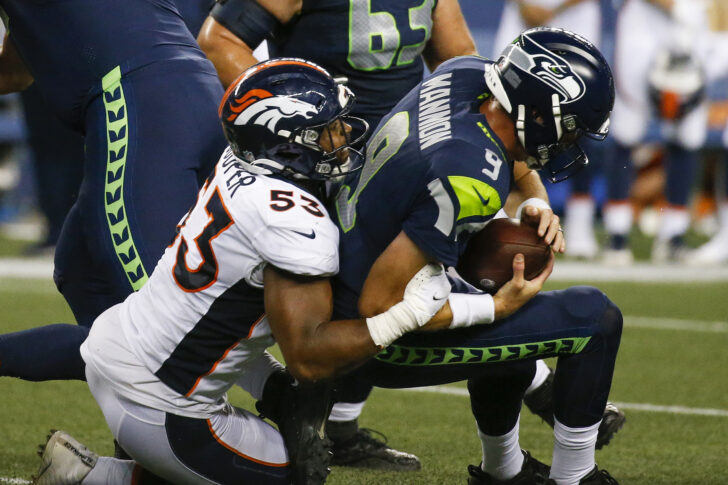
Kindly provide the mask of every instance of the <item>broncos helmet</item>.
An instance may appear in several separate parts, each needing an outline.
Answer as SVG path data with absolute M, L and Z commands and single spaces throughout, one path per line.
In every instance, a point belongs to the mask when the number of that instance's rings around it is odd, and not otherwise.
M 702 103 L 706 95 L 706 79 L 703 67 L 698 60 L 689 50 L 672 47 L 659 50 L 651 66 L 648 80 L 650 100 L 655 111 L 662 119 L 674 121 L 682 118 Z
M 503 51 L 497 62 L 487 67 L 485 75 L 487 85 L 492 94 L 509 114 L 514 123 L 518 138 L 528 154 L 527 165 L 533 169 L 546 169 L 552 182 L 563 181 L 588 163 L 586 155 L 576 142 L 582 135 L 602 141 L 608 133 L 610 115 L 615 97 L 613 76 L 606 61 L 594 45 L 579 35 L 558 28 L 533 28 L 524 32 Z
M 351 151 L 363 159 L 360 151 L 367 126 L 363 120 L 347 115 L 354 101 L 354 95 L 346 86 L 337 83 L 325 69 L 309 61 L 293 58 L 279 58 L 259 63 L 246 70 L 227 90 L 219 107 L 219 114 L 225 135 L 232 151 L 251 172 L 266 174 L 276 173 L 292 179 L 323 181 L 340 177 L 359 168 L 353 168 Z M 353 140 L 342 124 L 342 130 L 346 135 L 346 144 L 333 148 L 333 139 L 329 138 L 331 149 L 325 150 L 321 144 L 325 137 L 333 137 L 326 127 L 337 121 L 348 124 L 361 133 Z M 350 155 L 342 162 L 342 153 Z

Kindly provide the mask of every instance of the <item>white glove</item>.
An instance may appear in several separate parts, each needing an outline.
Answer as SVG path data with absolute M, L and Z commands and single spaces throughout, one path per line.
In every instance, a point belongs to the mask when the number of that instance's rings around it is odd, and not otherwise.
M 406 332 L 417 329 L 429 321 L 447 301 L 451 288 L 442 265 L 430 263 L 415 274 L 406 287 L 403 300 L 392 307 L 384 313 L 365 319 L 373 342 L 380 347 L 386 347 Z
M 430 263 L 425 266 L 412 277 L 405 289 L 403 301 L 414 315 L 418 325 L 421 326 L 428 322 L 442 307 L 446 302 L 451 290 L 451 286 L 448 279 L 442 264 L 438 264 Z

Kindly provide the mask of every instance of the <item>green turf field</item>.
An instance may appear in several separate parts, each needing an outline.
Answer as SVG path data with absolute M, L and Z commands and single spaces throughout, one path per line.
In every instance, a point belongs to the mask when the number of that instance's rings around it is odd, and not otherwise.
M 728 446 L 728 283 L 682 285 L 608 283 L 597 284 L 619 304 L 627 318 L 611 399 L 624 404 L 628 422 L 612 444 L 596 454 L 599 464 L 610 471 L 622 484 L 659 485 L 727 484 Z M 329 484 L 465 484 L 467 464 L 480 461 L 480 447 L 466 396 L 455 394 L 375 390 L 365 409 L 361 425 L 384 431 L 393 446 L 418 454 L 424 463 L 422 472 L 398 474 L 333 469 Z M 34 471 L 38 460 L 34 452 L 50 427 L 63 428 L 99 453 L 111 453 L 111 436 L 84 383 L 53 382 L 38 384 L 0 378 L 0 483 L 24 483 Z M 49 281 L 0 279 L 0 333 L 69 319 L 71 315 Z M 550 461 L 551 430 L 525 411 L 521 422 L 521 444 L 541 460 Z M 234 393 L 233 400 L 244 407 L 252 404 L 242 393 Z M 567 286 L 562 282 L 550 284 L 550 288 Z M 456 393 L 463 386 L 453 386 Z

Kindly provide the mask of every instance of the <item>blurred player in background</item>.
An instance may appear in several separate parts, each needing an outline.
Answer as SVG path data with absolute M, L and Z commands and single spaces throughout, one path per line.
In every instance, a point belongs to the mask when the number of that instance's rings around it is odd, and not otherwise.
M 724 146 L 722 174 L 721 170 L 717 170 L 713 188 L 716 192 L 717 205 L 718 232 L 708 242 L 688 254 L 686 261 L 692 264 L 703 265 L 719 264 L 728 262 L 728 165 L 728 121 L 722 137 L 722 142 Z M 725 85 L 728 80 L 728 3 L 721 0 L 712 0 L 708 8 L 711 32 L 704 48 L 711 53 L 707 56 L 711 61 L 706 65 L 708 81 L 719 80 Z M 728 97 L 728 93 L 724 93 L 724 97 Z
M 633 258 L 627 239 L 633 223 L 633 211 L 628 199 L 632 177 L 631 150 L 645 138 L 649 122 L 656 117 L 660 120 L 665 151 L 666 190 L 667 205 L 661 213 L 659 227 L 652 251 L 653 261 L 676 261 L 684 256 L 685 249 L 683 237 L 689 226 L 690 216 L 687 208 L 698 156 L 707 134 L 707 104 L 704 97 L 705 77 L 702 52 L 698 49 L 700 35 L 706 28 L 705 2 L 701 0 L 629 0 L 621 6 L 617 23 L 615 64 L 617 95 L 612 123 L 615 141 L 613 158 L 609 163 L 607 176 L 609 201 L 604 211 L 605 228 L 609 236 L 608 248 L 605 252 L 605 261 L 615 264 L 628 264 Z
M 84 176 L 78 198 L 66 220 L 56 250 L 54 281 L 72 310 L 79 325 L 52 325 L 0 337 L 0 374 L 34 380 L 61 378 L 83 378 L 83 364 L 78 349 L 95 317 L 142 286 L 173 235 L 174 225 L 195 200 L 196 193 L 225 143 L 219 129 L 216 108 L 223 91 L 212 65 L 200 50 L 171 0 L 98 1 L 92 5 L 74 0 L 46 3 L 32 3 L 7 0 L 0 1 L 10 31 L 0 58 L 0 92 L 20 91 L 34 81 L 47 107 L 75 131 L 85 136 Z

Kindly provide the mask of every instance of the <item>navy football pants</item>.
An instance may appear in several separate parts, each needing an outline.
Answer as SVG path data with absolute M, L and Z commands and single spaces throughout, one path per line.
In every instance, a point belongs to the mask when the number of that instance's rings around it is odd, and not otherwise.
M 540 293 L 513 315 L 494 324 L 436 332 L 418 332 L 403 336 L 358 371 L 357 376 L 377 386 L 395 388 L 438 385 L 467 379 L 473 410 L 480 429 L 488 434 L 500 435 L 512 428 L 520 410 L 520 403 L 534 373 L 536 360 L 559 356 L 554 385 L 555 416 L 560 422 L 573 428 L 592 425 L 601 419 L 610 389 L 622 327 L 622 316 L 617 307 L 599 290 L 589 287 L 574 287 L 564 290 Z
M 67 301 L 79 325 L 51 325 L 0 336 L 0 375 L 18 377 L 29 380 L 84 379 L 84 367 L 79 348 L 95 318 L 106 309 L 124 299 L 143 285 L 174 235 L 176 225 L 195 201 L 199 187 L 209 174 L 226 145 L 216 111 L 224 92 L 212 65 L 207 60 L 176 59 L 154 62 L 122 76 L 118 67 L 103 78 L 103 92 L 92 100 L 86 110 L 84 176 L 79 195 L 64 224 L 56 249 L 54 279 L 59 290 Z

